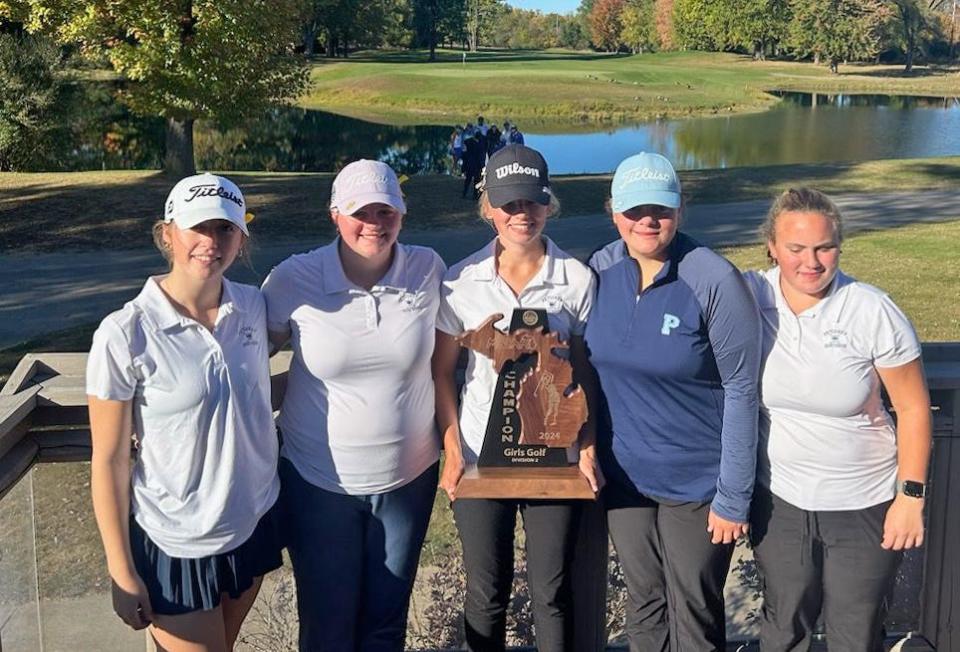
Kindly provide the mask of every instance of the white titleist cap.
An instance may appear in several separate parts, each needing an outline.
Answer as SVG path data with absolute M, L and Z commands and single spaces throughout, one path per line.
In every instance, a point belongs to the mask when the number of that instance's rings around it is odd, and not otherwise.
M 164 221 L 168 223 L 173 222 L 181 229 L 189 229 L 205 221 L 221 219 L 229 221 L 238 227 L 244 234 L 249 235 L 247 221 L 253 217 L 248 215 L 244 198 L 238 187 L 228 179 L 208 173 L 182 178 L 170 192 L 165 203 Z
M 362 159 L 346 165 L 338 174 L 333 183 L 330 207 L 345 215 L 352 215 L 364 206 L 374 203 L 381 203 L 391 206 L 402 214 L 407 213 L 399 181 L 395 173 L 389 165 L 378 161 Z

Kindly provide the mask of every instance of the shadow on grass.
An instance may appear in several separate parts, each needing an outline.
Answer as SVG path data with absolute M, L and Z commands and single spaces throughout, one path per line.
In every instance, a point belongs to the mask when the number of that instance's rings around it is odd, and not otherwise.
M 919 79 L 945 77 L 951 75 L 960 75 L 960 67 L 956 64 L 939 64 L 915 65 L 911 71 L 906 71 L 903 66 L 895 67 L 888 66 L 878 67 L 872 64 L 849 63 L 841 65 L 838 75 L 839 77 L 850 76 L 868 77 L 882 79 Z
M 78 173 L 23 175 L 13 182 L 0 185 L 0 252 L 77 250 L 136 249 L 152 247 L 150 229 L 161 213 L 163 202 L 174 181 L 158 172 L 136 173 Z M 772 197 L 789 186 L 810 185 L 829 193 L 899 192 L 960 188 L 960 156 L 942 160 L 934 159 L 788 165 L 681 171 L 687 203 L 698 204 L 724 203 Z M 229 174 L 242 189 L 256 218 L 250 227 L 253 239 L 265 245 L 284 242 L 325 243 L 335 234 L 328 214 L 332 173 L 274 173 L 240 172 Z M 408 209 L 403 228 L 411 230 L 473 226 L 478 221 L 476 203 L 461 198 L 462 178 L 442 175 L 413 176 L 404 185 Z M 609 191 L 610 175 L 556 176 L 552 182 L 566 216 L 600 214 Z

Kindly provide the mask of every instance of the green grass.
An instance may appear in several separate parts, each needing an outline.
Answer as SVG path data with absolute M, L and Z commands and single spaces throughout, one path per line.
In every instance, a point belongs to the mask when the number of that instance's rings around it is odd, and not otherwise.
M 957 95 L 960 84 L 957 67 L 921 67 L 906 75 L 900 66 L 844 65 L 836 76 L 823 66 L 806 63 L 776 61 L 758 62 L 747 56 L 722 53 L 680 52 L 633 55 L 564 51 L 487 51 L 468 53 L 466 66 L 462 64 L 460 51 L 441 51 L 438 63 L 426 63 L 425 52 L 368 52 L 343 60 L 320 59 L 312 66 L 310 91 L 296 102 L 300 105 L 391 124 L 462 123 L 483 114 L 498 123 L 506 117 L 523 125 L 562 125 L 567 129 L 578 123 L 630 121 L 763 110 L 778 101 L 766 91 L 779 90 L 897 94 Z
M 0 252 L 57 251 L 67 248 L 99 249 L 149 247 L 151 226 L 157 218 L 172 181 L 156 171 L 109 171 L 64 173 L 0 173 Z M 833 164 L 812 164 L 694 170 L 680 173 L 688 203 L 718 203 L 772 197 L 789 185 L 811 185 L 829 193 L 876 192 L 960 188 L 960 156 L 923 159 L 901 159 Z M 333 234 L 326 212 L 333 175 L 329 173 L 277 173 L 227 172 L 242 188 L 256 217 L 251 227 L 254 238 L 262 243 L 296 240 L 322 243 Z M 409 211 L 405 223 L 405 229 L 454 228 L 477 221 L 475 203 L 460 199 L 461 180 L 448 175 L 413 176 L 404 186 Z M 563 207 L 561 217 L 602 213 L 611 175 L 555 176 L 552 183 Z

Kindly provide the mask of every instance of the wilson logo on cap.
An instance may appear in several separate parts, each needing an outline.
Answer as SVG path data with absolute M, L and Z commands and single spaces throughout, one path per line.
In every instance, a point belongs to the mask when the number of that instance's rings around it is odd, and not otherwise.
M 531 167 L 523 166 L 515 162 L 510 164 L 499 167 L 495 169 L 496 179 L 502 179 L 509 175 L 518 174 L 532 176 L 536 178 L 540 178 L 540 173 L 538 169 Z

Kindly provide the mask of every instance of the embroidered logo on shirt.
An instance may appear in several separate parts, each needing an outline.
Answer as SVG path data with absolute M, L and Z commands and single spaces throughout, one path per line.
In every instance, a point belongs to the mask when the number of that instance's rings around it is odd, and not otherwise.
M 846 331 L 839 329 L 829 329 L 823 332 L 823 346 L 826 348 L 846 348 L 848 345 L 848 336 Z
M 548 312 L 554 314 L 558 313 L 562 311 L 563 305 L 562 299 L 558 296 L 554 295 L 546 296 L 546 307 Z
M 239 332 L 241 341 L 243 346 L 249 346 L 256 345 L 256 341 L 254 338 L 254 329 L 249 326 L 242 326 Z
M 421 303 L 420 298 L 424 295 L 413 292 L 403 292 L 399 298 L 401 310 L 405 312 L 414 311 L 418 309 Z
M 661 334 L 669 336 L 672 330 L 679 326 L 681 323 L 679 317 L 668 313 L 664 313 L 661 330 Z

